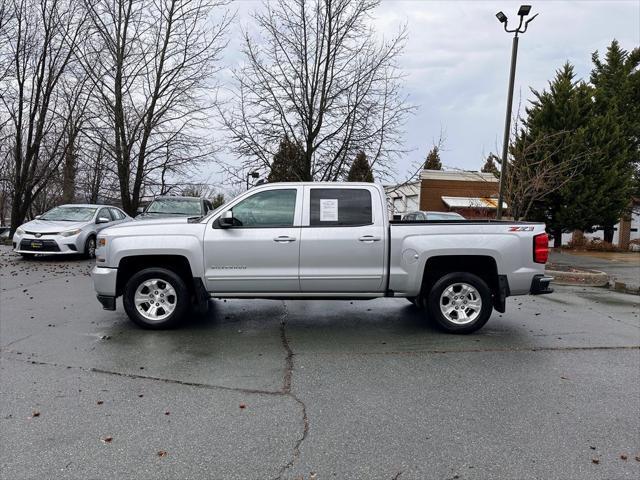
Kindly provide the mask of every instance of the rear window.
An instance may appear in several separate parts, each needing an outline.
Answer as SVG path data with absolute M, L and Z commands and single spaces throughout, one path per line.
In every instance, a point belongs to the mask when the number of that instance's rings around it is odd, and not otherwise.
M 372 203 L 370 191 L 366 189 L 343 189 L 333 188 L 329 189 L 317 188 L 312 188 L 310 194 L 310 226 L 347 226 L 368 225 L 372 223 Z

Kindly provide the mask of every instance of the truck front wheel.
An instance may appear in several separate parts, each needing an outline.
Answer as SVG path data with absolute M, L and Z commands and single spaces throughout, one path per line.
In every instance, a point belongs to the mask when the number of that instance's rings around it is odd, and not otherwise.
M 448 332 L 465 334 L 476 331 L 486 324 L 492 312 L 491 292 L 485 281 L 474 274 L 463 272 L 454 272 L 443 276 L 434 284 L 428 295 L 428 313 L 442 329 Z
M 176 326 L 185 315 L 190 305 L 190 294 L 184 280 L 173 271 L 162 268 L 147 268 L 136 273 L 130 278 L 125 287 L 123 297 L 124 308 L 130 319 L 139 326 L 148 329 L 164 329 Z

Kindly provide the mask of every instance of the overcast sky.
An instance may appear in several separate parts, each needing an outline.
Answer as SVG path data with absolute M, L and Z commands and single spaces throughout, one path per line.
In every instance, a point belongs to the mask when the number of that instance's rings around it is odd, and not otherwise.
M 516 13 L 521 2 L 503 0 L 498 2 L 476 1 L 383 0 L 375 15 L 374 24 L 379 35 L 393 35 L 404 22 L 408 28 L 408 41 L 399 65 L 406 75 L 405 88 L 411 102 L 418 106 L 415 114 L 407 119 L 405 145 L 411 151 L 396 167 L 398 179 L 404 175 L 411 164 L 423 158 L 442 128 L 446 133 L 445 151 L 440 155 L 445 166 L 472 170 L 480 168 L 484 157 L 500 145 L 503 133 L 511 44 L 511 35 L 505 33 L 494 14 L 501 10 L 514 22 L 517 18 Z M 524 101 L 530 97 L 529 88 L 544 89 L 558 67 L 568 60 L 574 65 L 578 77 L 588 79 L 591 66 L 591 53 L 597 49 L 602 53 L 615 37 L 627 51 L 640 44 L 640 0 L 616 1 L 538 1 L 532 2 L 532 14 L 540 14 L 530 25 L 526 34 L 520 39 L 515 87 L 514 110 L 520 95 Z M 262 1 L 240 0 L 230 6 L 238 13 L 230 34 L 231 42 L 225 56 L 227 66 L 233 68 L 241 59 L 239 48 L 240 27 L 250 25 L 249 11 L 263 7 Z

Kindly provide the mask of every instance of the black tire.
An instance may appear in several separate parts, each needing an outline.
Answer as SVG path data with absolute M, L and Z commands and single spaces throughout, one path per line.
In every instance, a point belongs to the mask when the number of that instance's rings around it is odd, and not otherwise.
M 84 256 L 89 259 L 94 259 L 95 257 L 96 245 L 96 238 L 94 235 L 90 235 L 87 239 L 85 243 L 84 252 Z
M 23 259 L 27 260 L 31 260 L 35 258 L 35 254 L 29 253 L 20 253 Z
M 455 272 L 442 276 L 432 287 L 428 295 L 427 303 L 429 315 L 441 329 L 451 333 L 464 334 L 475 332 L 484 326 L 489 319 L 493 309 L 491 292 L 485 281 L 476 275 L 465 272 Z M 467 315 L 468 312 L 472 316 L 478 312 L 474 319 L 464 323 L 458 323 L 444 314 L 441 309 L 441 296 L 451 286 L 450 293 L 455 294 L 458 287 L 461 294 L 455 296 L 456 308 L 460 313 L 452 311 L 450 316 Z M 468 293 L 458 284 L 470 285 L 475 290 Z M 470 303 L 477 303 L 476 296 L 481 303 L 478 310 L 474 310 Z M 443 302 L 450 302 L 449 298 L 443 298 Z M 456 302 L 460 302 L 460 306 L 458 307 Z M 465 322 L 465 318 L 459 321 Z
M 160 268 L 147 268 L 136 273 L 130 278 L 125 287 L 123 297 L 123 303 L 126 313 L 133 322 L 142 328 L 158 330 L 172 328 L 179 325 L 191 307 L 191 295 L 185 281 L 177 274 L 171 270 Z M 166 284 L 175 291 L 174 299 L 170 301 L 171 294 L 166 296 L 167 304 L 172 303 L 174 309 L 167 316 L 153 320 L 147 318 L 139 311 L 135 304 L 134 299 L 137 289 L 148 280 L 158 280 L 157 286 L 164 290 L 149 291 L 149 296 L 154 295 L 159 291 L 167 291 Z M 161 303 L 156 303 L 158 312 L 163 311 Z M 158 293 L 157 301 L 162 293 Z M 150 304 L 149 309 L 154 306 Z

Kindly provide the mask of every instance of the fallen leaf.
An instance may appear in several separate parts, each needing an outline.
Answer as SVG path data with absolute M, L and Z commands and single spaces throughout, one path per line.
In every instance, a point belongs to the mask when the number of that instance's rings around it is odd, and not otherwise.
M 163 450 L 159 451 L 158 451 L 157 455 L 160 457 L 163 457 L 167 456 L 167 452 Z
M 628 459 L 627 455 L 623 454 L 621 454 L 620 456 L 620 460 L 621 459 L 626 461 Z
M 38 417 L 40 416 L 40 412 L 38 411 L 33 411 L 32 416 L 33 417 Z
M 143 394 L 139 394 L 138 396 L 139 398 L 143 398 L 145 396 Z
M 104 402 L 100 400 L 99 399 L 96 403 L 98 404 L 96 405 L 102 405 Z
M 164 415 L 168 416 L 169 414 L 170 416 L 170 412 L 169 411 L 165 411 Z
M 568 380 L 568 377 L 562 376 L 559 377 L 564 380 Z
M 600 462 L 600 460 L 598 459 L 594 459 L 596 458 L 592 459 L 592 463 L 595 464 L 599 464 Z
M 588 447 L 592 450 L 596 450 L 596 448 L 597 447 L 593 446 Z
M 103 438 L 100 440 L 104 443 L 111 443 L 113 439 L 111 436 L 108 436 Z
M 246 404 L 244 403 L 240 403 L 239 407 L 240 409 L 244 409 L 246 408 Z
M 635 459 L 636 461 L 640 462 L 640 456 L 636 456 Z

